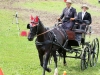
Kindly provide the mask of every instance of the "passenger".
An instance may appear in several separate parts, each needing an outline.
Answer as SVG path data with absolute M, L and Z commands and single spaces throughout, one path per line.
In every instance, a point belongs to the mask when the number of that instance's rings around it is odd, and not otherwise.
M 76 9 L 70 6 L 72 5 L 72 1 L 71 0 L 68 0 L 66 1 L 66 8 L 65 7 L 59 19 L 58 19 L 58 21 L 61 21 L 62 20 L 62 26 L 64 29 L 69 30 L 72 29 L 73 25 L 75 24 L 75 18 L 77 18 L 77 12 L 76 12 Z M 63 20 L 62 19 L 63 19 Z
M 77 19 L 84 20 L 88 20 L 90 25 L 92 23 L 91 14 L 86 11 L 90 8 L 85 4 L 83 6 L 82 4 L 81 10 L 82 8 L 82 12 L 79 12 L 77 18 Z M 82 26 L 83 31 L 85 28 L 85 26 Z

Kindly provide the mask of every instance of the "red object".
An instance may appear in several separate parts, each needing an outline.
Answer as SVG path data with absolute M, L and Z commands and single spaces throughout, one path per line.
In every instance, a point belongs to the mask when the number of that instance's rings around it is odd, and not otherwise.
M 65 3 L 67 0 L 64 0 Z
M 64 70 L 63 75 L 67 75 L 67 72 L 65 71 Z
M 1 69 L 0 70 L 0 75 L 4 75 Z
M 32 15 L 30 16 L 31 22 L 34 22 L 34 17 Z
M 37 16 L 34 18 L 31 14 L 30 20 L 31 18 L 31 22 L 33 22 L 37 23 L 39 20 L 38 16 Z
M 23 36 L 27 36 L 27 32 L 26 31 L 22 31 L 20 35 Z
M 33 27 L 36 26 L 39 20 L 38 16 L 35 17 L 35 19 L 32 15 L 30 16 L 31 22 L 30 23 Z
M 39 20 L 38 16 L 36 16 L 35 21 L 35 23 L 38 23 Z

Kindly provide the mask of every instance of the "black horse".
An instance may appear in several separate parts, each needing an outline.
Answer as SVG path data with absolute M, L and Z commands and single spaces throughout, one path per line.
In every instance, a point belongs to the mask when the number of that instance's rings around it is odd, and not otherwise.
M 31 41 L 33 40 L 35 36 L 37 36 L 36 40 L 35 44 L 36 42 L 36 46 L 38 51 L 41 67 L 42 66 L 44 70 L 43 71 L 43 75 L 45 75 L 45 69 L 47 72 L 51 72 L 51 69 L 47 67 L 48 63 L 48 61 L 51 55 L 54 57 L 55 67 L 56 69 L 57 67 L 57 60 L 56 51 L 60 51 L 58 52 L 63 55 L 64 59 L 63 63 L 66 64 L 66 60 L 65 59 L 66 55 L 66 51 L 61 48 L 60 47 L 53 44 L 52 42 L 55 41 L 59 43 L 61 45 L 63 45 L 65 43 L 66 39 L 65 35 L 63 33 L 60 29 L 59 27 L 56 27 L 52 29 L 48 29 L 45 27 L 44 26 L 38 17 L 36 17 L 31 23 L 27 25 L 27 28 L 30 29 L 30 32 L 28 36 L 28 40 Z

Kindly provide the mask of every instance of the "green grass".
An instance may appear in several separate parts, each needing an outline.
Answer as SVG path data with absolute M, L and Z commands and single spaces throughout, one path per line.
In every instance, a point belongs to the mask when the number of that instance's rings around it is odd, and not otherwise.
M 85 1 L 93 6 L 95 6 L 100 7 L 100 3 L 98 3 L 98 0 L 83 0 Z
M 41 2 L 36 1 L 34 2 L 29 3 L 31 2 L 22 3 L 24 2 L 20 3 L 19 3 L 22 7 L 30 9 L 31 8 L 37 10 L 45 11 L 57 13 L 61 12 L 65 5 L 65 3 L 64 2 L 56 1 L 58 2 L 54 1 L 56 2 L 52 1 L 39 1 Z M 15 5 L 16 5 L 16 4 L 15 3 Z M 56 5 L 57 5 L 57 6 L 56 7 Z M 60 9 L 61 9 L 61 10 L 60 11 Z
M 1 23 L 0 26 L 0 66 L 2 69 L 4 73 L 4 75 L 42 75 L 42 69 L 39 64 L 39 60 L 37 50 L 36 50 L 34 42 L 29 42 L 26 37 L 21 37 L 17 35 L 16 23 L 15 25 L 12 25 L 12 20 L 11 16 L 12 16 L 14 12 L 13 12 L 9 10 L 3 10 L 1 11 L 0 12 L 0 20 L 1 18 L 0 23 Z M 99 65 L 100 63 L 98 62 L 97 66 L 93 67 L 94 68 L 89 67 L 87 70 L 83 71 L 80 70 L 80 60 L 73 59 L 67 58 L 66 61 L 67 59 L 68 66 L 63 66 L 62 61 L 58 63 L 58 67 L 59 75 L 63 75 L 62 74 L 64 70 L 68 72 L 66 73 L 69 75 L 98 75 L 100 72 L 100 68 L 99 70 L 100 66 Z M 54 69 L 54 64 L 53 62 L 50 66 L 51 69 L 52 67 L 52 71 L 51 73 L 47 73 L 46 71 L 46 75 L 53 75 Z M 22 30 L 23 28 L 24 30 L 26 26 L 23 26 L 24 23 L 20 20 Z M 9 29 L 9 25 L 11 26 L 10 31 Z
M 14 13 L 15 15 L 15 11 L 0 9 L 0 69 L 1 67 L 4 73 L 4 75 L 42 75 L 42 69 L 39 63 L 39 60 L 37 51 L 35 45 L 33 40 L 33 42 L 29 42 L 27 39 L 27 37 L 24 37 L 18 36 L 18 32 L 16 24 L 12 24 L 13 16 Z M 87 70 L 83 71 L 80 70 L 80 60 L 76 59 L 78 60 L 74 59 L 66 58 L 68 65 L 69 66 L 63 66 L 62 62 L 64 61 L 58 62 L 58 67 L 59 75 L 63 75 L 62 74 L 64 70 L 68 72 L 66 73 L 69 75 L 99 75 L 100 73 L 100 57 L 99 55 L 99 60 L 97 65 L 94 67 L 89 67 Z M 27 24 L 26 20 L 21 20 L 19 17 L 19 23 L 21 30 L 26 30 L 26 24 Z M 52 65 L 51 63 L 50 67 L 52 70 L 52 72 L 51 73 L 47 73 L 46 71 L 46 75 L 53 75 L 54 71 L 54 64 L 52 61 Z M 54 10 L 54 8 L 51 9 Z M 60 8 L 61 9 L 64 7 Z M 92 37 L 91 39 L 93 39 Z
M 29 3 L 31 2 L 22 3 L 24 2 L 21 3 L 20 1 L 19 5 L 24 8 L 33 9 L 38 10 L 45 11 L 53 13 L 61 14 L 62 10 L 65 8 L 66 4 L 62 1 L 63 2 L 59 1 L 42 1 L 38 2 L 40 1 L 37 1 L 33 2 Z M 77 9 L 77 12 L 80 12 L 81 10 L 80 6 L 81 8 L 81 5 L 79 4 L 72 4 L 73 7 Z M 97 12 L 96 12 L 91 9 L 89 11 L 92 15 L 93 16 L 100 16 L 100 13 L 99 15 L 100 12 Z M 17 6 L 17 4 L 14 4 L 14 6 Z

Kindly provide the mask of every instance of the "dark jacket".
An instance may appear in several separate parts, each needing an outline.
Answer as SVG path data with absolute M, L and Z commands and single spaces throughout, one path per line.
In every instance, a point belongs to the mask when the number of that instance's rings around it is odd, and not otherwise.
M 74 26 L 75 22 L 76 21 L 70 21 L 70 18 L 77 18 L 77 16 L 76 9 L 72 7 L 71 8 L 68 14 L 67 10 L 68 12 L 68 9 L 66 8 L 64 9 L 60 17 L 62 19 L 63 19 L 62 27 L 65 29 L 69 30 Z
M 87 12 L 86 12 L 84 16 L 83 20 L 87 20 L 91 23 L 90 24 L 92 23 L 91 14 Z M 82 12 L 79 12 L 77 18 L 78 19 L 82 20 Z
M 70 10 L 70 12 L 69 14 L 68 17 L 66 17 L 65 12 L 66 12 L 66 8 L 63 11 L 60 17 L 61 19 L 63 19 L 63 21 L 70 20 L 70 18 L 76 18 L 77 17 L 77 12 L 76 12 L 76 9 L 72 7 Z M 64 19 L 63 19 L 64 18 Z

